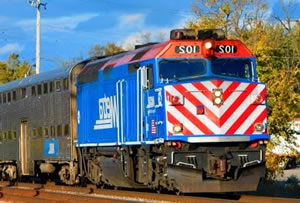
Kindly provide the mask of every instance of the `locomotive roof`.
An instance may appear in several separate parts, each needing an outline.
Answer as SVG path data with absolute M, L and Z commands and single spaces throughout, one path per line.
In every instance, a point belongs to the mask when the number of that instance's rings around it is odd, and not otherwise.
M 73 67 L 68 67 L 70 68 L 58 68 L 50 71 L 39 73 L 41 74 L 36 75 L 32 75 L 19 80 L 12 81 L 2 85 L 0 85 L 0 92 L 8 91 L 9 90 L 28 86 L 33 84 L 40 83 L 47 81 L 65 77 L 68 77 L 69 73 L 72 68 Z
M 142 46 L 142 47 L 135 50 L 125 52 L 109 56 L 94 60 L 89 61 L 85 66 L 81 72 L 78 77 L 78 81 L 79 83 L 83 83 L 92 81 L 96 80 L 98 75 L 97 73 L 99 70 L 103 70 L 107 68 L 112 68 L 119 65 L 132 63 L 149 59 L 154 58 L 158 55 L 163 48 L 170 42 L 168 41 L 166 42 L 154 44 L 149 44 L 149 46 Z
M 124 64 L 129 64 L 138 62 L 154 58 L 182 58 L 197 57 L 208 58 L 212 56 L 207 54 L 212 53 L 207 51 L 207 49 L 213 48 L 214 51 L 213 56 L 222 58 L 223 57 L 252 57 L 250 50 L 238 40 L 229 40 L 226 39 L 222 40 L 210 40 L 211 47 L 205 49 L 205 44 L 209 41 L 205 40 L 171 40 L 158 44 L 152 44 L 135 50 L 122 53 L 111 56 L 109 56 L 94 60 L 90 60 L 84 67 L 78 76 L 78 84 L 95 81 L 98 79 L 98 71 L 100 70 L 109 69 Z M 192 48 L 188 51 L 185 51 L 184 48 Z M 230 49 L 225 51 L 225 47 Z M 194 53 L 190 51 L 195 50 Z

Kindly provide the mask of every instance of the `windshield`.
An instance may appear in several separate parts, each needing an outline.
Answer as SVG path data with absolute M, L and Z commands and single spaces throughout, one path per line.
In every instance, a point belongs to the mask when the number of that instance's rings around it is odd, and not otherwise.
M 214 59 L 216 60 L 212 60 L 211 65 L 212 72 L 215 74 L 224 76 L 235 77 L 251 80 L 253 75 L 252 70 L 252 64 L 250 60 L 246 59 Z
M 164 60 L 160 62 L 159 67 L 159 75 L 162 80 L 169 80 L 167 81 L 177 80 L 190 79 L 198 77 L 206 72 L 205 71 L 205 61 L 203 60 Z

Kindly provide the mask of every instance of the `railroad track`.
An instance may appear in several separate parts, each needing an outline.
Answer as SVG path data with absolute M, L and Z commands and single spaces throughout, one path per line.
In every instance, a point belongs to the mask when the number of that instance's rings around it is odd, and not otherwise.
M 94 185 L 89 185 L 86 187 L 79 187 L 61 186 L 50 183 L 46 184 L 41 184 L 19 183 L 12 184 L 8 182 L 0 182 L 0 202 L 31 202 L 29 203 L 41 202 L 45 203 L 50 202 L 84 202 L 88 203 L 99 202 L 103 203 L 120 202 L 157 202 L 161 203 L 176 202 L 183 202 L 190 203 L 188 202 L 215 203 L 223 202 L 226 203 L 236 202 L 243 203 L 248 203 L 252 202 L 257 203 L 299 203 L 300 199 L 294 199 L 280 198 L 256 196 L 243 195 L 236 200 L 207 197 L 181 196 L 141 192 L 133 191 L 115 190 L 97 189 Z

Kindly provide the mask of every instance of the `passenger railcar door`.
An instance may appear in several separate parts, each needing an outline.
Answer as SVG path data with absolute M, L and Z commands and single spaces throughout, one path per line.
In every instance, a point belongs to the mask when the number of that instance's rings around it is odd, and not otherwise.
M 29 170 L 29 164 L 30 162 L 28 161 L 29 155 L 28 138 L 28 122 L 26 121 L 22 121 L 21 124 L 21 128 L 20 145 L 20 154 L 21 170 L 21 174 L 24 175 L 29 175 L 30 171 Z

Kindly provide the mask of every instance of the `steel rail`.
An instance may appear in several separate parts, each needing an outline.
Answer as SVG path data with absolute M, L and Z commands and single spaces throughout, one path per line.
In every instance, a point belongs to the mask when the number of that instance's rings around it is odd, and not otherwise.
M 0 182 L 0 202 L 41 202 L 45 203 L 50 202 L 88 202 L 86 203 L 101 202 L 107 203 L 116 202 L 158 202 L 163 203 L 176 202 L 193 203 L 191 202 L 212 203 L 229 203 L 233 202 L 246 203 L 275 203 L 279 202 L 292 203 L 300 202 L 300 199 L 281 198 L 260 196 L 242 195 L 238 200 L 227 199 L 223 199 L 217 196 L 216 197 L 183 196 L 179 196 L 167 194 L 159 194 L 147 192 L 120 190 L 97 189 L 94 185 L 89 185 L 86 187 L 77 187 L 56 185 L 52 183 L 42 184 L 20 183 L 11 184 L 8 182 Z

